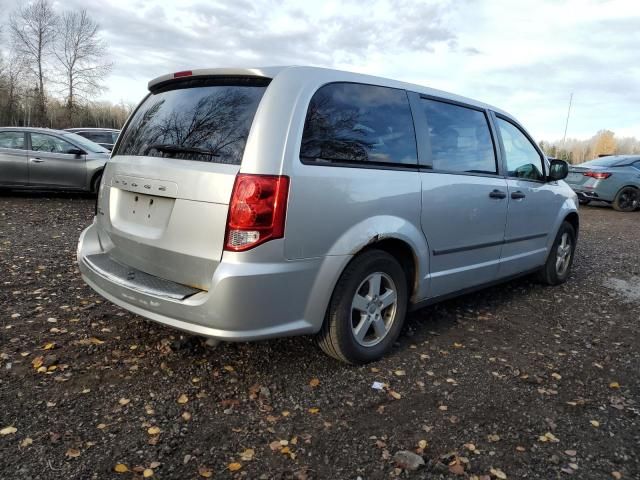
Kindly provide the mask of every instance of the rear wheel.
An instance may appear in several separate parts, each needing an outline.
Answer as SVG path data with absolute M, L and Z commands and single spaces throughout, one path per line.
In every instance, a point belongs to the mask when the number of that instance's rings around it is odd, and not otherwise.
M 615 198 L 613 202 L 613 208 L 618 211 L 625 212 L 631 212 L 637 209 L 640 205 L 640 190 L 633 187 L 623 187 L 618 193 Z
M 376 360 L 388 352 L 400 333 L 406 313 L 408 297 L 407 280 L 405 273 L 398 261 L 388 253 L 378 250 L 370 250 L 359 255 L 349 264 L 341 276 L 334 290 L 323 326 L 316 339 L 323 351 L 334 358 L 352 364 L 361 364 Z
M 576 244 L 575 228 L 569 222 L 565 221 L 560 228 L 546 262 L 539 272 L 539 279 L 544 283 L 551 285 L 557 285 L 565 282 L 568 278 L 573 261 Z

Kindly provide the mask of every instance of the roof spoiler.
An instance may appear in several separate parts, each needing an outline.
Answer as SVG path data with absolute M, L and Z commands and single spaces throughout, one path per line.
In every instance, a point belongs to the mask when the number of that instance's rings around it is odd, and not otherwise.
M 149 91 L 153 91 L 158 89 L 162 86 L 178 81 L 182 81 L 186 79 L 194 79 L 200 77 L 250 77 L 261 78 L 267 80 L 271 80 L 278 72 L 282 70 L 282 67 L 265 67 L 263 68 L 220 68 L 204 69 L 186 70 L 163 75 L 151 80 L 148 84 Z

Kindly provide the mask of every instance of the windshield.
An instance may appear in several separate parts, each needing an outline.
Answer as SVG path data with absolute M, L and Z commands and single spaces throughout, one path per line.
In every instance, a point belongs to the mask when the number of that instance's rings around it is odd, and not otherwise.
M 64 136 L 86 150 L 93 153 L 109 153 L 109 151 L 100 145 L 89 140 L 81 136 L 74 133 L 65 133 Z
M 173 89 L 150 94 L 137 109 L 126 128 L 121 134 L 121 141 L 113 155 L 126 155 L 160 157 L 240 165 L 249 131 L 256 111 L 266 87 L 261 85 L 248 84 L 244 85 L 215 85 L 207 84 L 207 80 L 194 80 L 185 88 Z

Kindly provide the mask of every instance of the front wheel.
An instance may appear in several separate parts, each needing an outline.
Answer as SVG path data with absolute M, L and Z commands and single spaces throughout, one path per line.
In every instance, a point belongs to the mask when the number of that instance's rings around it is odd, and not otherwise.
M 576 244 L 576 240 L 575 229 L 570 223 L 565 221 L 561 226 L 558 232 L 546 262 L 539 272 L 539 279 L 544 283 L 551 285 L 558 285 L 564 283 L 568 278 L 573 261 Z
M 369 250 L 355 257 L 347 267 L 336 284 L 328 309 L 323 326 L 316 339 L 319 345 L 325 353 L 346 363 L 357 364 L 367 363 L 378 359 L 388 352 L 399 335 L 403 325 L 407 309 L 408 295 L 407 279 L 404 270 L 394 257 L 382 250 Z
M 613 202 L 613 208 L 618 211 L 625 212 L 631 212 L 637 209 L 640 205 L 640 190 L 633 187 L 623 187 L 618 193 L 615 198 Z

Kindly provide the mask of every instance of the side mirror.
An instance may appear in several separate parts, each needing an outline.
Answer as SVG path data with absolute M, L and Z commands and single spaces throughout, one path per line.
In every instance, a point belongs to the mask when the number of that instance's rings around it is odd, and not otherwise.
M 72 154 L 78 156 L 86 154 L 86 152 L 78 148 L 71 148 L 65 153 Z
M 547 178 L 548 181 L 557 181 L 566 178 L 569 172 L 569 164 L 565 161 L 556 159 L 552 159 L 550 162 L 549 172 Z

